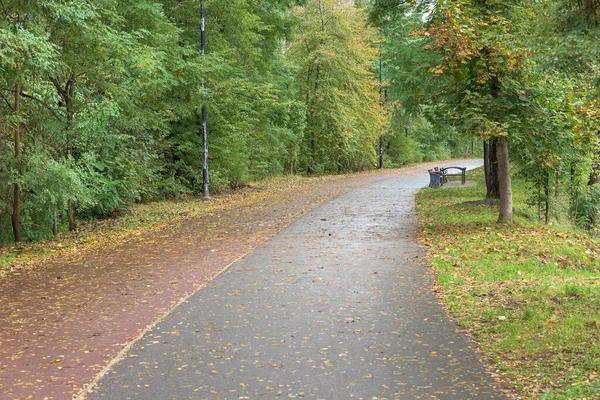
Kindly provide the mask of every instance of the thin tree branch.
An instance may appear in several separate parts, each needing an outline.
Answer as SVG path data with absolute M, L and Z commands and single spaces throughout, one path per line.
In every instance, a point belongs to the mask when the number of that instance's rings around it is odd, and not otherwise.
M 62 120 L 56 112 L 56 111 L 51 108 L 48 104 L 41 99 L 38 98 L 34 96 L 21 91 L 20 94 L 23 97 L 27 98 L 36 102 L 40 104 L 46 108 L 56 119 L 60 121 Z M 4 100 L 11 108 L 14 112 L 14 108 L 8 101 L 4 95 L 1 96 Z M 14 93 L 16 91 L 13 89 L 11 89 L 0 87 L 0 90 L 2 90 Z
M 6 103 L 11 110 L 14 111 L 14 108 L 12 104 L 4 95 L 5 94 L 0 93 L 0 94 L 2 98 Z M 1 90 L 5 90 L 7 89 L 3 89 Z
M 72 96 L 73 89 L 77 81 L 78 75 L 79 74 L 72 73 L 67 82 L 65 86 L 65 90 L 67 95 L 70 97 Z
M 64 101 L 66 96 L 66 92 L 65 91 L 62 87 L 61 83 L 57 78 L 49 77 L 50 80 L 53 84 L 57 90 L 59 94 L 63 100 Z
M 0 0 L 0 4 L 5 15 L 8 20 L 11 21 L 12 19 L 6 7 L 4 0 Z
M 57 113 L 47 104 L 44 101 L 33 96 L 25 93 L 21 91 L 21 96 L 32 100 L 40 104 L 46 108 L 57 120 L 62 121 L 62 117 L 61 119 Z

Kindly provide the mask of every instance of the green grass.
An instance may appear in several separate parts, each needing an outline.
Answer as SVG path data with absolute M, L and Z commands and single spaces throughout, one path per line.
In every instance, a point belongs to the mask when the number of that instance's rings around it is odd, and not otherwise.
M 559 399 L 600 399 L 600 242 L 569 226 L 546 226 L 537 222 L 537 211 L 526 206 L 527 186 L 518 180 L 513 182 L 515 219 L 511 224 L 497 224 L 497 206 L 481 202 L 485 194 L 482 172 L 469 172 L 468 179 L 477 181 L 477 186 L 470 188 L 425 189 L 419 193 L 417 203 L 423 228 L 423 237 L 432 252 L 432 261 L 448 308 L 459 324 L 473 332 L 486 356 L 524 398 Z

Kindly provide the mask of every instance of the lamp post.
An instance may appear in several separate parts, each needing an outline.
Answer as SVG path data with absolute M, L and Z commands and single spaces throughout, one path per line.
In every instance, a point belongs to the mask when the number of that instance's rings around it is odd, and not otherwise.
M 207 101 L 207 86 L 203 77 L 202 81 L 203 91 L 202 118 L 202 128 L 203 150 L 202 156 L 203 168 L 203 183 L 202 200 L 210 200 L 209 190 L 208 161 L 208 141 L 207 118 L 207 109 L 206 105 Z M 204 0 L 201 0 L 201 45 L 202 57 L 203 61 L 206 53 L 206 44 L 205 23 Z
M 379 89 L 380 103 L 383 107 L 385 101 L 383 97 L 383 83 L 382 76 L 383 72 L 382 57 L 382 44 L 380 44 L 379 59 Z M 383 133 L 381 133 L 379 139 L 379 169 L 383 169 Z

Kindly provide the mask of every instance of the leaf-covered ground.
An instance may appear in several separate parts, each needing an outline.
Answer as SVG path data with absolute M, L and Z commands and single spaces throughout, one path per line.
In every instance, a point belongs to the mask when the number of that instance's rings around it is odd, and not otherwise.
M 445 188 L 438 190 L 428 189 L 421 192 L 417 200 L 423 226 L 423 238 L 430 251 L 440 287 L 440 296 L 460 324 L 475 335 L 486 356 L 507 379 L 526 398 L 559 399 L 596 399 L 600 397 L 600 242 L 586 235 L 563 227 L 544 226 L 526 218 L 525 205 L 518 200 L 527 188 L 518 182 L 514 185 L 517 217 L 513 224 L 497 225 L 497 208 L 480 201 L 485 195 L 481 174 L 476 177 L 480 184 L 473 188 Z
M 233 265 L 175 309 L 135 344 L 88 392 L 88 399 L 283 399 L 464 399 L 507 400 L 503 390 L 484 370 L 470 340 L 456 330 L 456 324 L 449 320 L 431 290 L 433 281 L 415 237 L 417 222 L 414 210 L 414 194 L 427 178 L 426 173 L 419 177 L 405 176 L 363 186 L 330 201 L 303 217 Z
M 422 165 L 406 169 L 319 179 L 299 179 L 270 181 L 232 194 L 215 197 L 211 202 L 164 203 L 144 206 L 116 220 L 98 223 L 96 229 L 78 237 L 68 238 L 65 242 L 27 246 L 5 251 L 4 272 L 0 284 L 0 398 L 32 398 L 64 399 L 76 394 L 130 342 L 180 301 L 218 274 L 231 263 L 302 215 L 325 201 L 365 183 L 400 174 L 422 174 L 432 166 Z

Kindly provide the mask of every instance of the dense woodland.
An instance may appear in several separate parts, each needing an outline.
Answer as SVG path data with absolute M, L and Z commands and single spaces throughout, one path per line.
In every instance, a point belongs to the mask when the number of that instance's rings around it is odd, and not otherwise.
M 539 219 L 549 223 L 554 219 L 567 219 L 582 227 L 592 230 L 596 227 L 600 197 L 599 116 L 598 111 L 599 57 L 598 44 L 600 5 L 599 0 L 548 0 L 544 1 L 486 0 L 423 1 L 374 0 L 369 4 L 371 22 L 380 27 L 387 42 L 386 54 L 390 85 L 394 98 L 398 98 L 403 113 L 424 118 L 436 126 L 449 126 L 461 133 L 483 141 L 487 191 L 487 198 L 499 199 L 499 221 L 512 221 L 511 169 L 531 183 L 530 205 L 537 207 Z
M 485 155 L 489 198 L 500 198 L 500 220 L 511 220 L 509 156 L 513 173 L 522 174 L 532 185 L 531 203 L 547 222 L 562 215 L 590 230 L 596 226 L 600 196 L 600 160 L 598 156 L 599 0 L 454 0 L 368 0 L 349 2 L 330 0 L 205 0 L 207 52 L 201 55 L 200 0 L 163 0 L 0 0 L 0 244 L 50 238 L 67 229 L 75 230 L 79 220 L 108 216 L 132 204 L 202 192 L 202 106 L 207 107 L 210 184 L 212 192 L 279 174 L 323 174 L 348 172 L 458 156 Z

